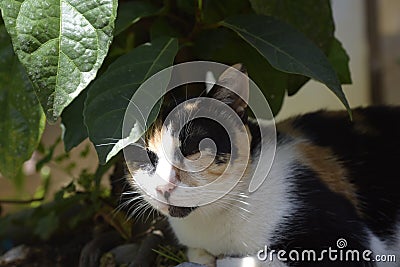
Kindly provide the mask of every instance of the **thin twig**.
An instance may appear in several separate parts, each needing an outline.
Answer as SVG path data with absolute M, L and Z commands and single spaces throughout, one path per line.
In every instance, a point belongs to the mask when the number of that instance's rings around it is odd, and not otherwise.
M 0 199 L 0 204 L 27 204 L 38 201 L 43 201 L 44 199 L 44 197 L 40 197 L 42 198 L 35 198 L 24 200 L 4 200 Z

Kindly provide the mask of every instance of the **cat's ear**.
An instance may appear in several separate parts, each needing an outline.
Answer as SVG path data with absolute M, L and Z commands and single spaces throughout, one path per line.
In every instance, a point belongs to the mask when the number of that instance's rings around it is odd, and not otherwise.
M 220 76 L 217 83 L 210 90 L 207 95 L 220 101 L 230 106 L 234 110 L 236 111 L 239 116 L 243 121 L 247 121 L 247 117 L 245 109 L 249 98 L 249 81 L 247 72 L 243 64 L 239 63 L 232 66 L 225 70 Z

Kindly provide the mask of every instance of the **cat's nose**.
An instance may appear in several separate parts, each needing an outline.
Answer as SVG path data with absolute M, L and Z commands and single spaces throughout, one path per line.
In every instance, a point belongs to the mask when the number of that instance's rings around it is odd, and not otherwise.
M 167 183 L 169 184 L 161 185 L 160 185 L 156 187 L 156 191 L 162 195 L 168 201 L 169 198 L 171 193 L 176 187 L 176 185 L 172 183 Z

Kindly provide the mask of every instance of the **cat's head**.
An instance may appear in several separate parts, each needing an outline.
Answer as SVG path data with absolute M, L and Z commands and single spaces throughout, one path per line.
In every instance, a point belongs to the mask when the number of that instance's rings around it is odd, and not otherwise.
M 174 217 L 185 217 L 202 209 L 208 212 L 216 212 L 224 207 L 220 202 L 233 187 L 240 187 L 241 179 L 247 171 L 247 167 L 249 160 L 250 138 L 247 126 L 247 117 L 246 110 L 249 92 L 249 83 L 246 70 L 241 64 L 236 64 L 222 73 L 217 82 L 205 96 L 193 98 L 180 103 L 174 103 L 173 108 L 164 108 L 156 121 L 148 131 L 145 138 L 145 149 L 134 153 L 132 162 L 128 162 L 129 171 L 133 175 L 129 179 L 132 185 L 138 189 L 144 199 L 163 214 Z

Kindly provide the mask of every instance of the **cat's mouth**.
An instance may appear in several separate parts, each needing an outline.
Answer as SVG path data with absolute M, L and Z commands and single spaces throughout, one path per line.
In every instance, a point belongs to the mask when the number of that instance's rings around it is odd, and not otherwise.
M 173 217 L 183 218 L 189 215 L 192 211 L 196 209 L 196 207 L 181 207 L 170 205 L 169 204 L 168 211 L 169 215 Z

